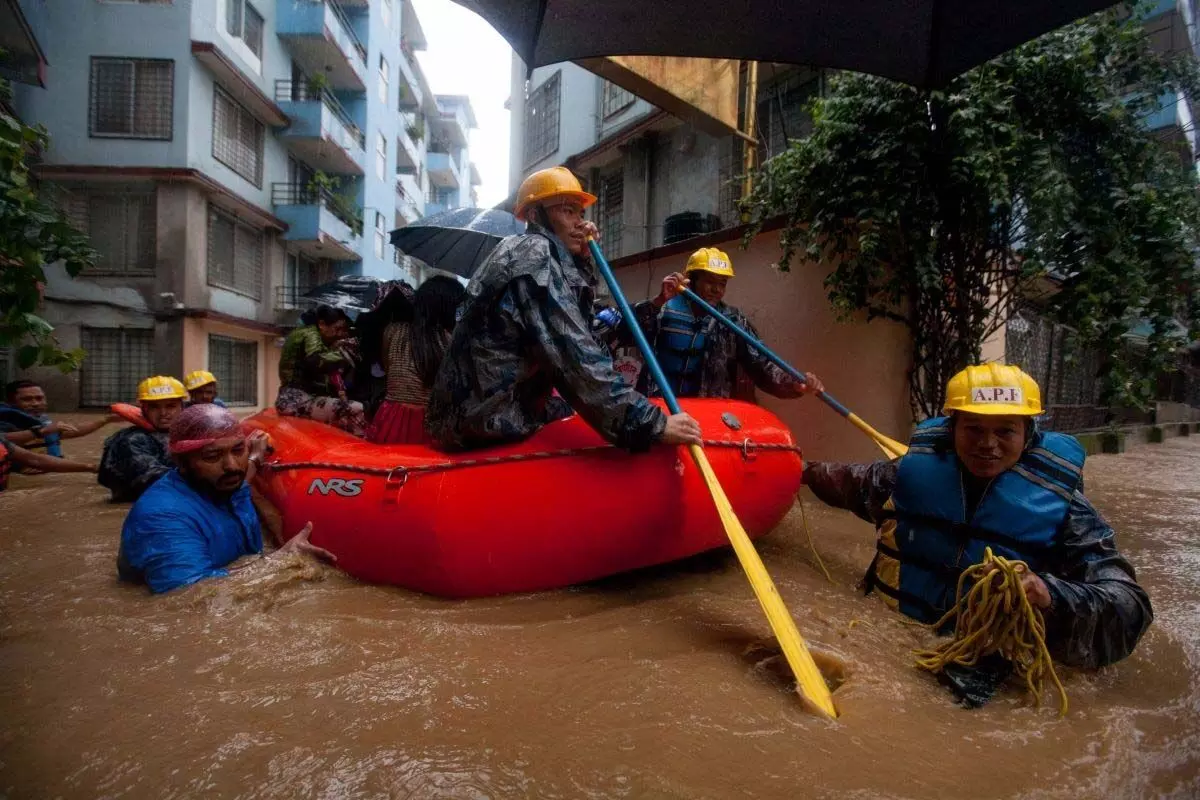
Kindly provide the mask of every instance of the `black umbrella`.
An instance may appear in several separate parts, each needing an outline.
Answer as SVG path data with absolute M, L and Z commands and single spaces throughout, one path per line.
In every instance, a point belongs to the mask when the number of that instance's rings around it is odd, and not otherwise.
M 924 88 L 938 88 L 968 70 L 1046 32 L 1114 4 L 1113 0 L 786 0 L 604 0 L 598 3 L 575 0 L 454 0 L 487 20 L 510 44 L 530 69 L 560 62 L 613 55 L 646 55 L 734 59 L 801 64 L 869 73 Z
M 426 218 L 417 223 L 391 232 L 391 243 L 402 252 L 435 268 L 468 278 L 504 237 L 525 233 L 525 224 L 506 211 L 495 209 L 479 209 L 462 208 L 446 211 Z
M 318 286 L 305 293 L 303 297 L 311 301 L 313 305 L 327 305 L 343 310 L 353 321 L 360 314 L 374 307 L 385 282 L 375 278 L 357 275 L 348 275 Z

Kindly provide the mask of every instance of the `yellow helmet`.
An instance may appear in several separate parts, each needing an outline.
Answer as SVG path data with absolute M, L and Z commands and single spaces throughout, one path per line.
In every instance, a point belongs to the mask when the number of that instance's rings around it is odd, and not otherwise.
M 970 366 L 955 375 L 948 383 L 943 413 L 964 412 L 983 415 L 1010 415 L 1035 416 L 1043 413 L 1040 390 L 1037 382 L 1018 367 L 995 363 Z
M 707 272 L 718 276 L 730 278 L 734 277 L 734 272 L 730 258 L 725 252 L 716 248 L 701 248 L 693 253 L 688 260 L 685 272 L 689 272 L 698 270 Z
M 207 385 L 217 383 L 216 377 L 210 372 L 203 370 L 196 370 L 186 375 L 184 379 L 184 384 L 188 392 L 190 392 Z
M 145 379 L 138 384 L 138 401 L 157 401 L 173 399 L 185 399 L 189 396 L 182 383 L 177 378 L 166 376 L 153 376 Z
M 585 209 L 598 201 L 596 196 L 584 191 L 579 181 L 573 173 L 565 167 L 559 166 L 535 171 L 523 181 L 518 191 L 515 210 L 515 215 L 519 220 L 527 221 L 526 214 L 529 208 L 552 198 L 558 197 L 578 201 Z

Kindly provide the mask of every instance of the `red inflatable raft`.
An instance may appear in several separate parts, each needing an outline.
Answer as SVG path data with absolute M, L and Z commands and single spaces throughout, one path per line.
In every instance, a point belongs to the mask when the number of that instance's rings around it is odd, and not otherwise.
M 659 447 L 635 456 L 609 446 L 577 416 L 551 424 L 521 444 L 453 455 L 416 445 L 377 446 L 317 422 L 278 415 L 271 409 L 246 419 L 247 426 L 269 432 L 275 450 L 256 482 L 259 489 L 280 508 L 288 535 L 313 522 L 312 541 L 338 555 L 338 567 L 365 581 L 396 585 L 444 597 L 469 597 L 551 589 L 682 558 L 729 544 L 700 473 L 682 448 Z M 690 400 L 682 404 L 703 426 L 708 456 L 749 536 L 768 533 L 788 512 L 801 481 L 802 460 L 787 428 L 771 413 L 755 405 L 725 400 Z

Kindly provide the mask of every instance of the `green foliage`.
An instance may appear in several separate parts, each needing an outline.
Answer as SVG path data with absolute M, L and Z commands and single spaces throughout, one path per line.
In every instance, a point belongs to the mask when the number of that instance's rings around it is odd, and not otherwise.
M 351 198 L 342 191 L 341 179 L 318 170 L 313 174 L 306 187 L 307 191 L 319 197 L 326 207 L 336 216 L 348 225 L 355 234 L 361 236 L 363 232 L 363 212 Z
M 54 337 L 51 325 L 38 315 L 46 280 L 44 266 L 61 260 L 72 277 L 95 263 L 98 255 L 90 246 L 86 237 L 72 228 L 61 211 L 42 200 L 33 186 L 27 160 L 30 152 L 45 148 L 49 137 L 43 126 L 29 127 L 0 109 L 0 347 L 18 345 L 17 358 L 22 369 L 38 364 L 57 367 L 67 373 L 79 367 L 84 355 L 83 350 L 62 351 Z M 11 100 L 11 86 L 0 78 L 0 100 Z
M 1129 16 L 1108 11 L 1047 35 L 959 78 L 943 91 L 925 92 L 870 76 L 845 74 L 835 77 L 829 96 L 813 103 L 814 133 L 762 167 L 744 207 L 754 224 L 748 239 L 771 217 L 786 214 L 780 268 L 786 270 L 796 256 L 835 267 L 825 282 L 829 301 L 844 319 L 860 313 L 908 325 L 915 342 L 910 377 L 914 415 L 937 414 L 949 376 L 980 357 L 982 342 L 1004 325 L 1018 305 L 1035 295 L 1078 334 L 1079 345 L 1097 348 L 1104 356 L 1105 402 L 1139 402 L 1149 399 L 1155 372 L 1168 363 L 1179 344 L 1176 319 L 1186 322 L 1194 337 L 1200 327 L 1200 206 L 1192 154 L 1168 146 L 1144 124 L 1168 89 L 1199 97 L 1200 77 L 1191 58 L 1154 53 L 1142 26 L 1145 5 Z M 1149 320 L 1152 332 L 1143 348 L 1123 347 L 1124 335 L 1141 320 Z

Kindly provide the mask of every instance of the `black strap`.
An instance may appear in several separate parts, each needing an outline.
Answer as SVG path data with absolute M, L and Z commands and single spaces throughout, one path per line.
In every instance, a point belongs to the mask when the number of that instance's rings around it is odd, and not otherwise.
M 1008 535 L 965 523 L 957 523 L 928 515 L 899 511 L 891 512 L 890 518 L 923 525 L 943 531 L 961 542 L 973 540 L 999 545 L 1018 553 L 1027 553 L 1043 558 L 1053 551 L 1054 546 L 1022 541 Z
M 877 552 L 876 561 L 879 553 L 889 557 L 903 565 L 910 564 L 940 575 L 956 584 L 963 570 L 953 566 L 942 564 L 925 558 L 917 554 L 903 555 L 898 551 L 878 541 L 876 546 Z

